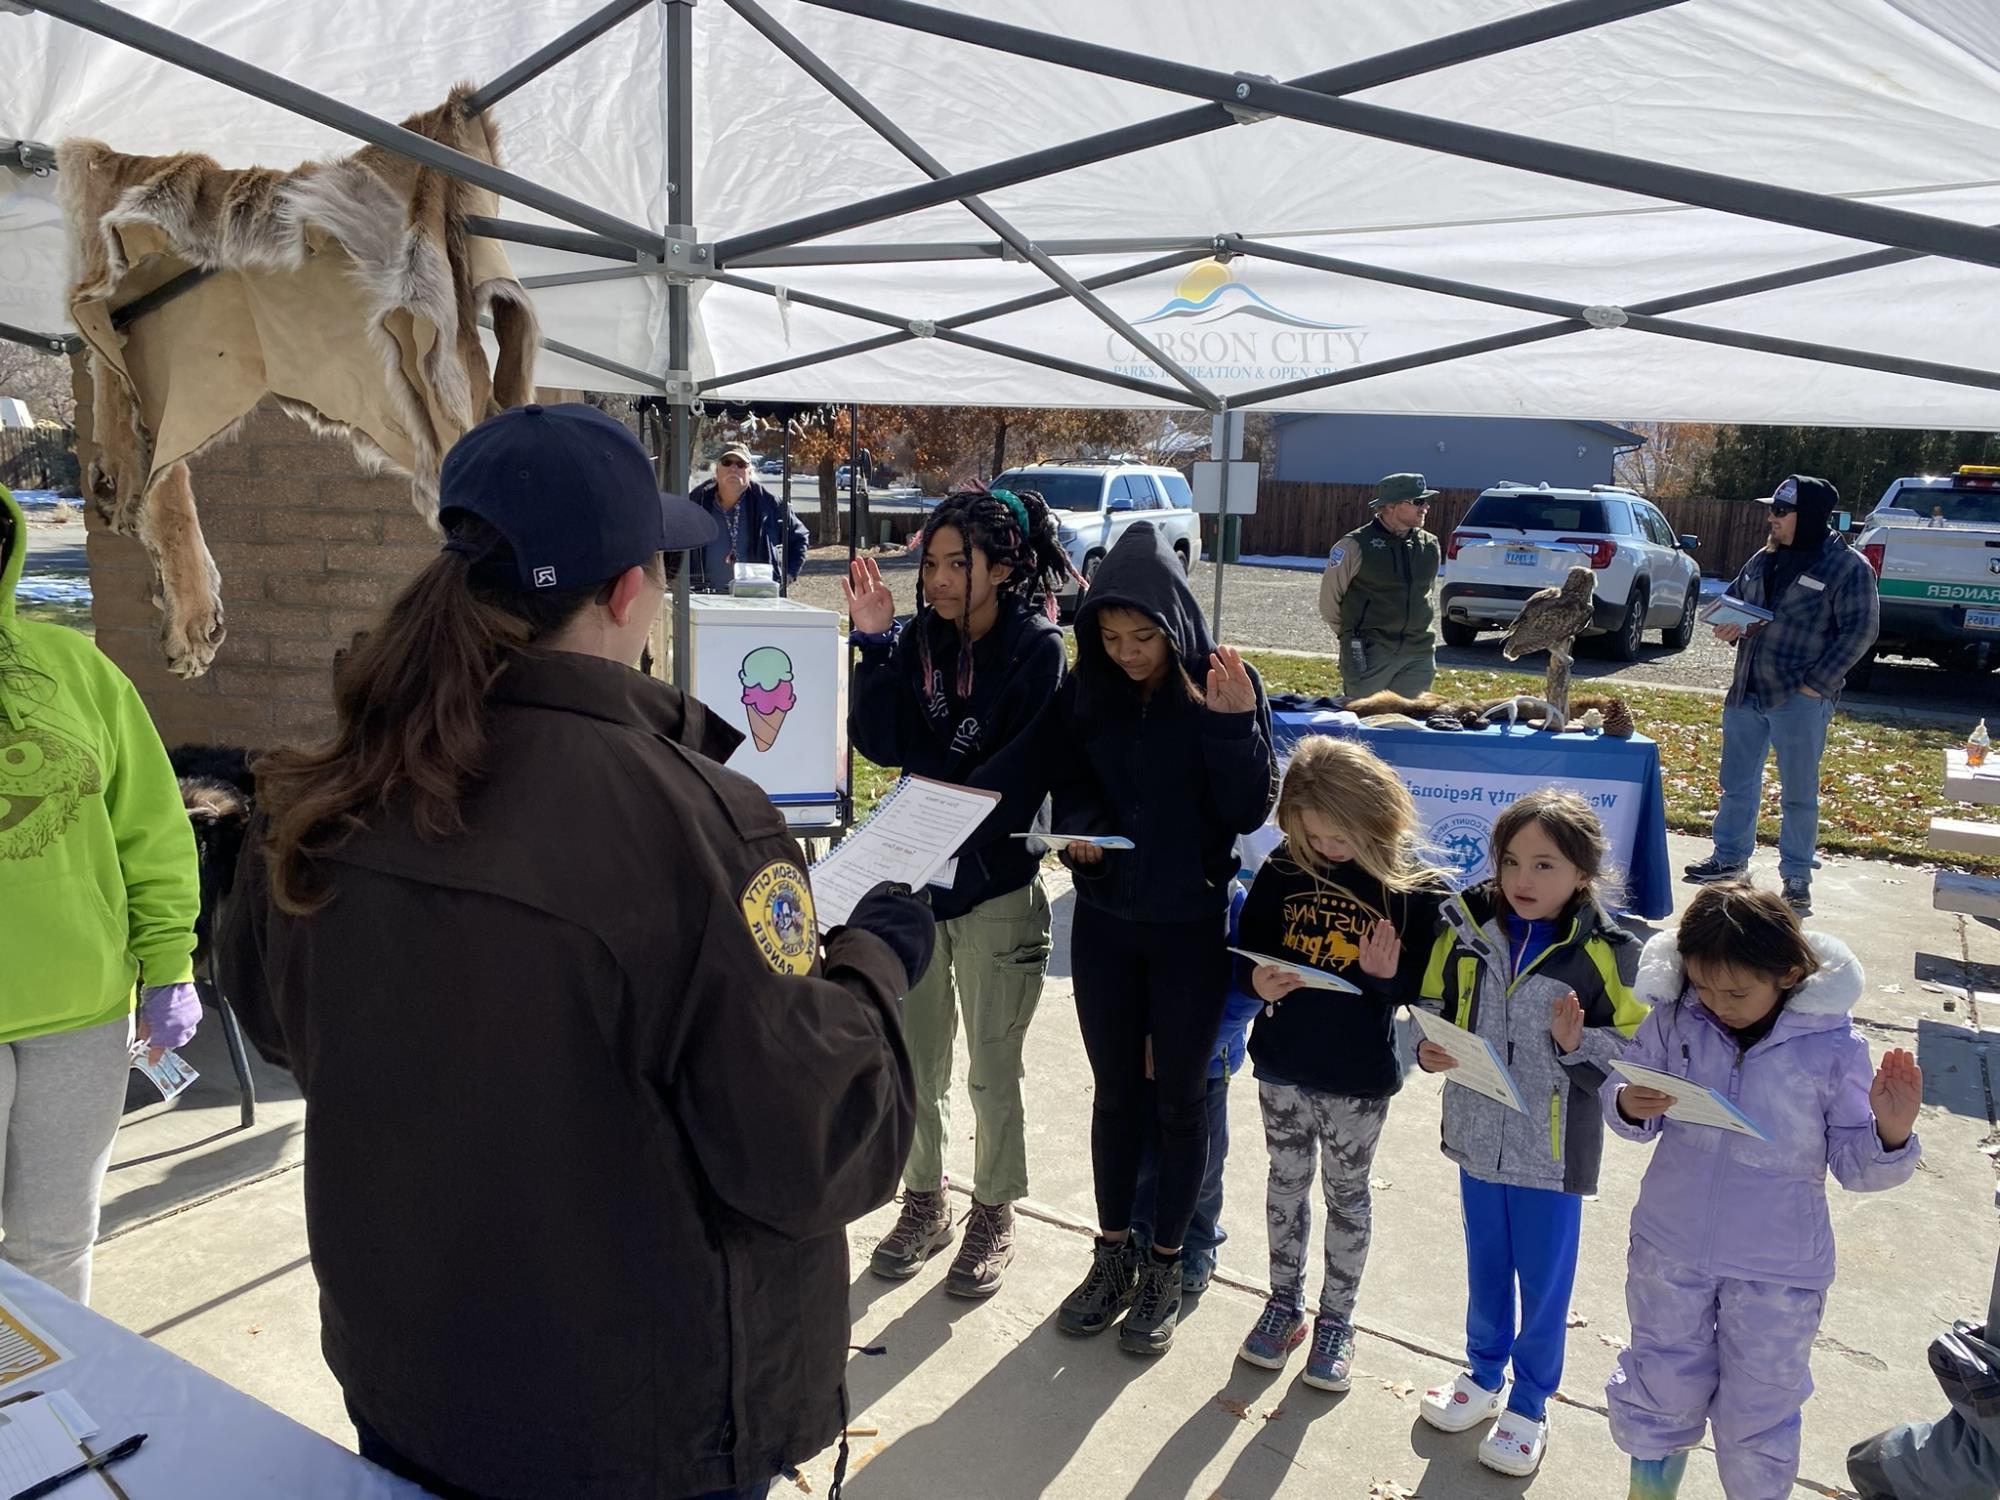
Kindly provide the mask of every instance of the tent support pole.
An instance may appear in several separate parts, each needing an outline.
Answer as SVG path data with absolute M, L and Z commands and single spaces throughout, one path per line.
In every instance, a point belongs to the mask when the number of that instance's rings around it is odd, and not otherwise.
M 469 214 L 464 221 L 469 233 L 507 242 L 518 243 L 625 262 L 636 262 L 640 251 L 631 245 L 605 236 L 560 229 L 549 226 Z M 656 236 L 654 245 L 646 248 L 645 254 L 657 255 L 660 245 Z
M 55 355 L 68 355 L 79 351 L 83 346 L 82 338 L 73 334 L 51 334 L 21 328 L 10 324 L 0 323 L 0 341 L 17 344 Z
M 658 254 L 664 249 L 659 235 L 307 88 L 97 0 L 33 0 L 32 8 L 82 29 L 108 38 L 425 166 L 649 253 Z
M 666 38 L 668 234 L 692 240 L 693 174 L 694 169 L 693 0 L 667 0 L 663 18 Z M 692 291 L 686 278 L 670 278 L 667 284 L 669 371 L 666 387 L 668 437 L 664 489 L 682 495 L 689 493 L 692 464 L 694 386 L 688 377 L 692 340 Z M 690 692 L 693 658 L 691 599 L 692 553 L 682 553 L 674 573 L 673 604 L 672 681 L 683 692 Z
M 717 376 L 701 383 L 703 391 L 722 388 L 734 383 L 803 368 L 909 341 L 918 336 L 908 329 L 749 369 Z M 1059 287 L 936 321 L 939 328 L 954 330 L 1061 300 L 1067 295 Z M 1210 242 L 1204 242 L 1201 250 L 1165 256 L 1088 279 L 1085 284 L 1096 289 L 1176 268 L 1207 256 Z
M 1200 407 L 1201 403 L 1190 395 L 1169 386 L 1125 376 L 956 331 L 938 323 L 931 334 L 941 340 L 1100 383 L 1132 390 L 1180 405 Z M 910 329 L 911 320 L 859 305 L 789 289 L 786 294 L 791 302 L 906 330 Z M 711 274 L 710 281 L 776 298 L 780 293 L 780 287 L 729 273 Z
M 916 243 L 904 245 L 880 243 L 785 247 L 735 258 L 730 267 L 738 270 L 764 267 L 872 264 L 910 261 L 1005 260 L 1015 257 L 1011 246 L 1001 241 Z M 1114 255 L 1196 250 L 1205 255 L 1212 251 L 1213 236 L 1173 236 L 1035 240 L 1036 248 L 1050 256 Z
M 1987 266 L 2000 267 L 2000 232 L 1926 215 L 1529 137 L 1349 100 L 1282 84 L 1174 62 L 905 0 L 803 0 L 807 4 L 1084 71 L 1378 139 L 1606 188 Z M 725 241 L 717 253 L 743 248 Z
M 975 169 L 727 239 L 717 247 L 721 263 L 743 264 L 747 256 L 948 203 L 967 195 L 990 192 L 1233 126 L 1238 119 L 1219 104 L 1203 105 Z M 1355 92 L 1667 8 L 1684 0 L 1567 0 L 1533 11 L 1292 80 L 1293 85 L 1334 95 Z
M 958 200 L 961 205 L 1090 313 L 1141 352 L 1207 409 L 1221 410 L 1222 399 L 1021 233 L 1010 221 L 977 196 L 967 195 Z M 951 176 L 948 168 L 753 0 L 725 0 L 726 4 L 895 149 L 933 180 Z
M 654 0 L 613 0 L 603 8 L 476 91 L 467 103 L 474 112 L 483 113 L 510 94 L 555 66 L 629 17 L 651 4 Z

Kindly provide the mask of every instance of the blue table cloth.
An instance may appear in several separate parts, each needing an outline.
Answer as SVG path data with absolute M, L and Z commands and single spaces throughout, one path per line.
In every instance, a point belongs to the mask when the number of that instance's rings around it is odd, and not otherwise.
M 1657 744 L 1646 737 L 1548 733 L 1517 725 L 1456 732 L 1407 727 L 1369 728 L 1342 714 L 1273 712 L 1275 747 L 1283 760 L 1299 738 L 1315 732 L 1357 737 L 1401 774 L 1412 793 L 1433 845 L 1465 884 L 1491 875 L 1490 830 L 1499 813 L 1520 794 L 1546 785 L 1576 790 L 1593 803 L 1610 839 L 1613 859 L 1627 887 L 1620 908 L 1649 919 L 1667 917 L 1673 910 L 1673 885 L 1667 850 L 1664 796 Z

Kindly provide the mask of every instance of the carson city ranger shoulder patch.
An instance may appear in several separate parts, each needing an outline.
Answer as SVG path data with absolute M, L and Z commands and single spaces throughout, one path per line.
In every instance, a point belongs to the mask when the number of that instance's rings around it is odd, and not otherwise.
M 810 973 L 815 955 L 816 922 L 808 879 L 796 864 L 784 859 L 767 863 L 749 880 L 739 901 L 751 937 L 772 971 L 802 976 Z
M 1329 555 L 1329 565 L 1338 566 L 1345 558 L 1345 549 L 1343 545 L 1335 545 Z

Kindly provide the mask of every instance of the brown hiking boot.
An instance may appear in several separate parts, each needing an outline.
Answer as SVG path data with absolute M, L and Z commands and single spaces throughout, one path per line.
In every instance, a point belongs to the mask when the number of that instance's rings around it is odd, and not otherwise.
M 981 1203 L 975 1198 L 966 1219 L 967 1227 L 960 1249 L 947 1275 L 946 1291 L 955 1296 L 978 1299 L 990 1296 L 1000 1288 L 1006 1270 L 1014 1256 L 1014 1215 L 1011 1203 L 992 1206 Z
M 870 1271 L 887 1279 L 901 1280 L 913 1277 L 929 1258 L 950 1243 L 954 1234 L 942 1183 L 937 1191 L 905 1190 L 898 1220 L 891 1230 L 877 1245 L 871 1255 Z

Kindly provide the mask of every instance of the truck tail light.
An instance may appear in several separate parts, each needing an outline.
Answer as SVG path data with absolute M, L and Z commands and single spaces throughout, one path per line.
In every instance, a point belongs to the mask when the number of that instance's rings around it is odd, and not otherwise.
M 1883 571 L 1885 551 L 1885 544 L 1877 543 L 1862 546 L 1862 554 L 1874 573 L 1879 578 Z
M 1609 566 L 1616 554 L 1616 542 L 1603 538 L 1565 537 L 1557 539 L 1559 544 L 1572 545 L 1589 552 L 1590 557 L 1590 567 L 1600 570 Z

